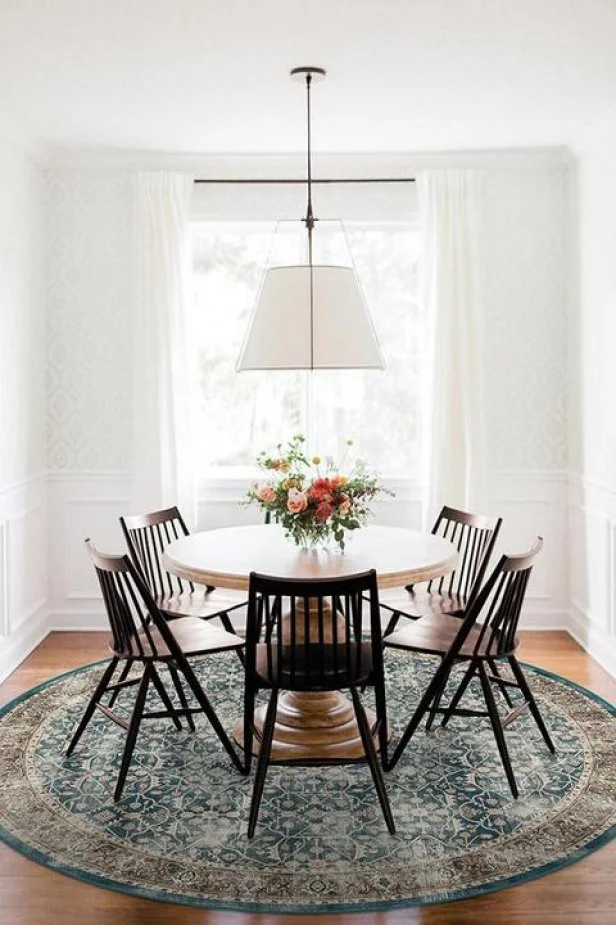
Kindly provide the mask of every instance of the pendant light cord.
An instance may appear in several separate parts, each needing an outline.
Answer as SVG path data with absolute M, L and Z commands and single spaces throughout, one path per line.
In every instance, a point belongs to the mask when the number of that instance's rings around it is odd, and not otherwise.
M 311 89 L 312 75 L 307 73 L 306 78 L 307 108 L 307 192 L 308 196 L 307 207 L 307 211 L 305 221 L 307 228 L 310 234 L 313 229 L 315 220 L 314 218 L 312 200 L 312 175 L 311 152 Z
M 309 295 L 310 321 L 310 370 L 314 370 L 314 295 L 313 248 L 312 235 L 315 221 L 313 212 L 312 197 L 312 175 L 311 152 L 311 90 L 312 74 L 306 73 L 307 115 L 307 193 L 308 197 L 305 223 L 308 233 Z

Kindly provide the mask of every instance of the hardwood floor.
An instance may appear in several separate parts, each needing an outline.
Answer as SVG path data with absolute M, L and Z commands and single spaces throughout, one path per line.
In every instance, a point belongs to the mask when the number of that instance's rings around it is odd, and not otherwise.
M 211 912 L 132 898 L 90 886 L 53 872 L 0 845 L 0 924 L 5 925 L 54 925 L 83 922 L 92 925 L 115 922 L 119 925 L 253 925 L 329 925 L 352 921 L 353 925 L 476 925 L 480 922 L 503 925 L 616 925 L 616 841 L 582 861 L 548 877 L 477 899 L 430 907 L 371 914 L 316 916 L 281 916 Z M 4 703 L 26 689 L 61 672 L 106 656 L 106 633 L 54 633 L 46 639 L 0 688 L 0 702 Z M 566 633 L 523 633 L 521 658 L 578 682 L 612 701 L 616 699 L 616 682 L 583 652 Z

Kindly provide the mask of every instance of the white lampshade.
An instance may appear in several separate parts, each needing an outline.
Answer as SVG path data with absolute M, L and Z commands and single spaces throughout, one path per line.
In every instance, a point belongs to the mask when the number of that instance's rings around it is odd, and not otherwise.
M 324 265 L 271 267 L 265 274 L 237 365 L 237 371 L 253 370 L 369 368 L 384 369 L 384 361 L 368 311 L 352 267 Z M 311 305 L 311 273 L 312 277 L 312 310 Z

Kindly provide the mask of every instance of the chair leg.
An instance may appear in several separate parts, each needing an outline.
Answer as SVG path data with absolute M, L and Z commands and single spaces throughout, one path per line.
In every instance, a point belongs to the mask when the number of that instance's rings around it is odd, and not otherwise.
M 392 633 L 395 629 L 402 615 L 400 612 L 394 611 L 383 633 L 383 638 Z
M 549 750 L 554 754 L 556 749 L 541 716 L 535 700 L 520 666 L 515 656 L 510 656 L 509 661 L 510 665 L 522 692 L 529 705 L 530 710 Z
M 126 680 L 132 666 L 134 659 L 127 659 L 123 667 L 116 683 L 121 683 Z M 107 705 L 111 710 L 122 688 L 116 688 L 111 695 Z
M 266 714 L 263 730 L 263 735 L 260 748 L 251 803 L 247 836 L 249 839 L 253 837 L 256 825 L 272 746 L 278 699 L 278 692 L 274 687 L 272 691 Z
M 218 615 L 224 629 L 231 634 L 237 635 L 229 616 L 228 612 L 222 611 Z M 240 662 L 245 668 L 245 655 L 243 650 L 239 649 L 236 651 Z
M 71 755 L 87 726 L 95 710 L 96 705 L 105 692 L 115 670 L 119 660 L 114 657 L 110 661 L 98 683 L 93 693 L 81 719 L 72 737 L 66 752 L 67 757 Z
M 181 706 L 184 710 L 188 710 L 189 706 L 179 675 L 175 666 L 170 662 L 168 665 L 168 669 L 178 696 Z M 186 713 L 186 720 L 191 732 L 195 732 L 196 728 L 192 715 L 190 713 Z
M 388 725 L 387 720 L 386 697 L 384 683 L 384 679 L 382 678 L 376 682 L 374 687 L 375 693 L 376 714 L 379 725 L 378 733 L 379 737 L 379 747 L 381 763 L 384 770 L 387 766 L 388 756 Z
M 416 709 L 410 721 L 396 747 L 392 757 L 385 766 L 386 771 L 393 769 L 399 760 L 410 739 L 416 730 L 423 716 L 426 712 L 440 688 L 442 681 L 443 674 L 449 674 L 451 667 L 451 662 L 442 662 L 422 696 Z
M 497 745 L 513 796 L 517 799 L 518 795 L 518 790 L 510 760 L 504 734 L 490 682 L 483 663 L 479 662 L 477 667 L 482 686 L 483 692 Z
M 514 705 L 506 686 L 504 685 L 498 685 L 499 688 L 509 708 L 512 709 Z M 500 675 L 497 663 L 494 659 L 488 659 L 488 663 L 493 675 L 498 678 L 500 678 Z
M 459 686 L 446 710 L 441 721 L 441 726 L 445 728 L 455 711 L 476 671 L 476 663 L 471 661 L 465 674 Z
M 149 685 L 152 675 L 152 664 L 147 662 L 144 666 L 144 672 L 139 685 L 126 739 L 121 765 L 114 793 L 114 802 L 118 802 L 121 797 L 141 722 Z
M 246 776 L 250 773 L 252 758 L 252 752 L 254 737 L 254 725 L 255 691 L 250 686 L 247 678 L 246 683 L 244 699 L 243 735 L 244 749 L 244 765 L 243 772 Z
M 449 679 L 449 672 L 443 676 L 443 682 L 439 690 L 434 699 L 431 710 L 429 709 L 426 724 L 426 733 L 431 730 L 436 715 L 436 711 L 439 707 Z
M 220 741 L 230 757 L 237 770 L 243 773 L 243 765 L 205 693 L 191 666 L 186 658 L 177 658 L 177 667 L 185 677 L 200 706 L 210 722 Z
M 356 688 L 352 687 L 351 692 L 354 709 L 366 757 L 382 811 L 390 834 L 395 834 L 395 826 L 388 797 L 386 791 L 381 767 L 379 763 L 368 722 Z
M 182 725 L 177 713 L 161 679 L 154 665 L 152 667 L 151 680 L 165 708 L 169 714 L 178 732 L 182 730 Z

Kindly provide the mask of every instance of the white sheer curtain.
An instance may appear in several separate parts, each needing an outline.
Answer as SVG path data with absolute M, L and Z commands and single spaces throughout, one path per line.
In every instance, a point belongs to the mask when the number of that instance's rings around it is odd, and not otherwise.
M 426 456 L 424 520 L 426 526 L 430 525 L 443 504 L 478 512 L 485 507 L 485 460 L 484 411 L 482 399 L 482 328 L 477 260 L 478 223 L 474 172 L 466 170 L 433 170 L 421 172 L 417 177 L 420 215 L 424 236 L 423 278 L 422 287 L 428 334 L 428 351 L 425 418 Z
M 191 434 L 191 367 L 185 327 L 185 316 L 189 261 L 189 219 L 193 180 L 186 174 L 158 171 L 136 173 L 133 178 L 134 250 L 133 401 L 133 468 L 132 505 L 136 512 L 148 511 L 177 504 L 188 522 L 193 525 L 195 516 L 195 483 Z

